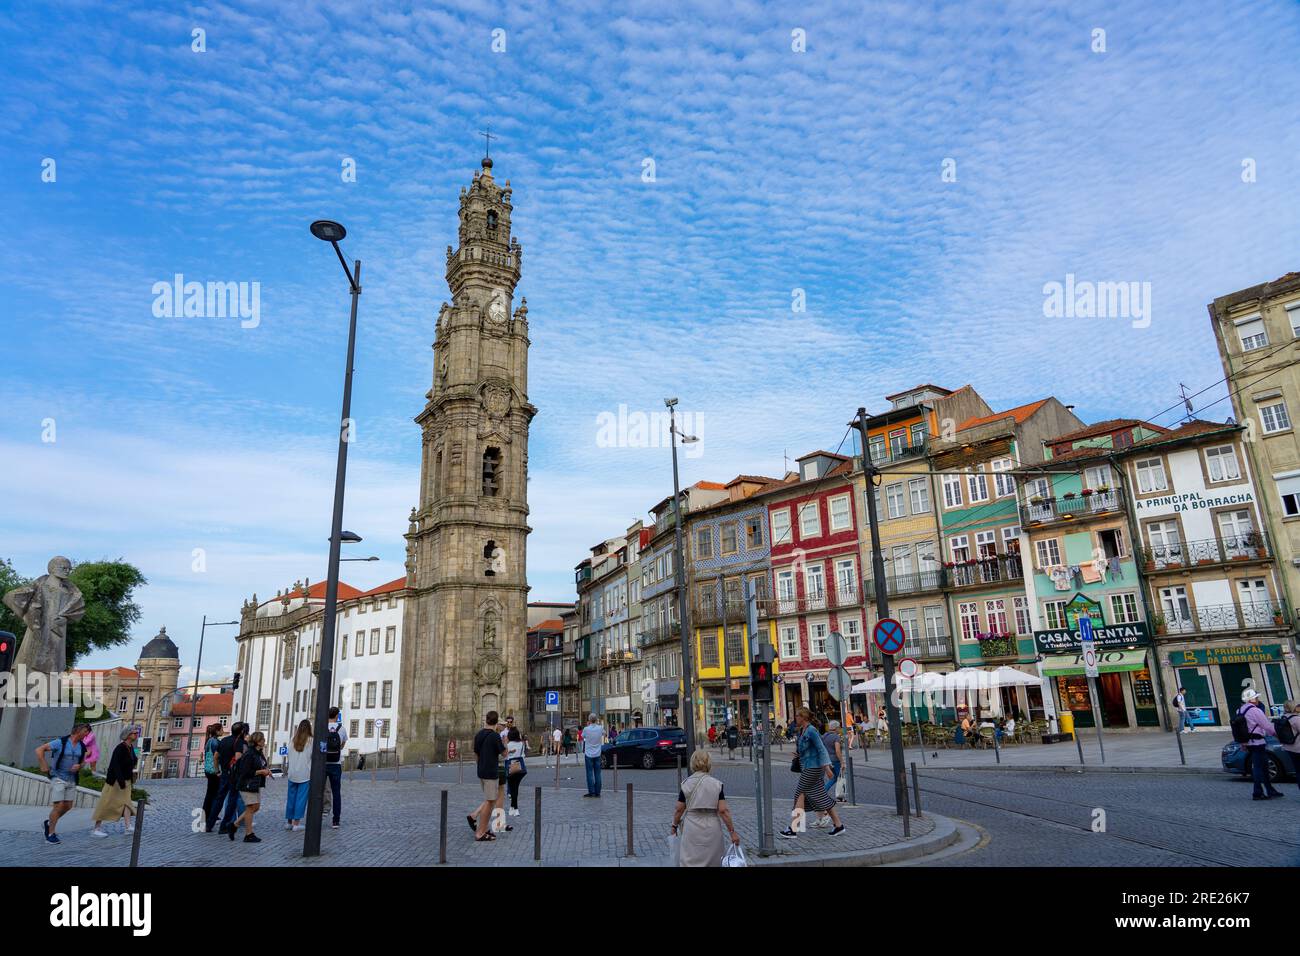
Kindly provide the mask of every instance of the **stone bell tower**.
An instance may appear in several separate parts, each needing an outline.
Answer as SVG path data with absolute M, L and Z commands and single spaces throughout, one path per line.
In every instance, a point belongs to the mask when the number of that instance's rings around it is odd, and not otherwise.
M 511 186 L 494 182 L 491 159 L 485 157 L 469 188 L 460 190 L 458 248 L 446 247 L 446 278 L 452 298 L 439 309 L 435 330 L 433 380 L 425 407 L 415 419 L 423 431 L 419 505 L 411 511 L 407 540 L 407 583 L 414 591 L 404 610 L 398 742 L 404 762 L 445 756 L 447 739 L 469 740 L 480 727 L 488 710 L 522 717 L 527 713 L 526 630 L 527 447 L 529 424 L 537 409 L 527 399 L 528 328 L 526 300 L 515 309 L 512 298 L 520 276 L 522 247 L 511 234 Z

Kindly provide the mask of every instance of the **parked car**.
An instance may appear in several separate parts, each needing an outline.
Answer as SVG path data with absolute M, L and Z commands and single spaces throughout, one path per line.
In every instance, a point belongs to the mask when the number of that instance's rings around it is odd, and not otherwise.
M 603 767 L 612 768 L 616 754 L 620 768 L 638 766 L 644 769 L 652 769 L 661 764 L 675 763 L 679 754 L 684 762 L 688 752 L 685 730 L 674 727 L 659 727 L 655 728 L 634 728 L 622 731 L 615 740 L 604 744 L 602 748 Z
M 1290 779 L 1292 775 L 1290 756 L 1283 751 L 1280 741 L 1273 734 L 1265 737 L 1265 748 L 1268 752 L 1268 773 L 1270 780 L 1275 781 Z M 1248 777 L 1249 773 L 1246 763 L 1245 746 L 1234 741 L 1230 741 L 1222 748 L 1221 759 L 1224 771 Z

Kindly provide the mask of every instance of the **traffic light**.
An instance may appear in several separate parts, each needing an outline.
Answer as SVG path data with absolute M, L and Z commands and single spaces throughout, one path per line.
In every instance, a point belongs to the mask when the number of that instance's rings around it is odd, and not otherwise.
M 770 661 L 755 659 L 751 664 L 752 699 L 754 703 L 772 703 L 774 699 L 773 684 L 773 665 Z
M 234 672 L 233 677 L 232 686 L 231 684 L 232 690 L 238 689 L 239 688 L 241 676 L 239 672 Z
M 0 673 L 6 673 L 11 671 L 16 651 L 16 639 L 14 634 L 6 631 L 0 631 Z

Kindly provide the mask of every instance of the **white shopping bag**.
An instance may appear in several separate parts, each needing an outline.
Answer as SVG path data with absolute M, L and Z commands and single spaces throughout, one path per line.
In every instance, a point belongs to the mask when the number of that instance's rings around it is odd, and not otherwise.
M 668 858 L 668 866 L 673 867 L 679 867 L 680 838 L 679 835 L 670 832 L 667 838 Z
M 741 846 L 737 844 L 732 844 L 723 856 L 721 864 L 724 867 L 747 867 L 747 862 L 745 855 Z
M 845 798 L 846 792 L 846 782 L 845 778 L 842 774 L 837 780 L 834 789 L 834 794 L 837 800 Z

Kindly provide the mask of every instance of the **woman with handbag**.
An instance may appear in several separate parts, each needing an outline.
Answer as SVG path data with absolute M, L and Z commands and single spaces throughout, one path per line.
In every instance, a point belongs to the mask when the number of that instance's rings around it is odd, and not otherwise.
M 508 731 L 507 738 L 506 760 L 507 770 L 507 786 L 510 804 L 509 816 L 519 816 L 520 812 L 518 808 L 518 791 L 523 778 L 527 775 L 527 771 L 524 759 L 526 751 L 526 745 L 519 730 L 513 727 Z
M 260 793 L 271 773 L 264 755 L 265 735 L 260 731 L 252 734 L 248 739 L 248 747 L 234 770 L 238 793 L 245 806 L 245 810 L 233 823 L 228 832 L 231 841 L 235 841 L 235 834 L 241 824 L 246 826 L 245 844 L 263 842 L 254 833 L 253 819 L 260 806 Z
M 310 721 L 303 719 L 299 724 L 289 747 L 287 757 L 287 771 L 288 789 L 286 797 L 286 830 L 303 831 L 308 796 L 313 748 L 313 735 Z
M 691 776 L 682 782 L 670 831 L 671 835 L 678 838 L 678 867 L 720 867 L 726 848 L 722 827 L 726 827 L 732 844 L 738 846 L 740 842 L 726 801 L 722 782 L 710 775 L 711 761 L 708 751 L 702 748 L 692 752 L 690 763 Z
M 106 779 L 93 815 L 94 826 L 91 835 L 97 837 L 108 837 L 102 828 L 103 822 L 123 819 L 123 833 L 133 833 L 134 827 L 131 822 L 134 814 L 131 798 L 133 775 L 137 760 L 134 750 L 136 735 L 133 728 L 126 728 L 121 735 L 121 741 L 112 753 L 106 775 Z
M 797 793 L 794 803 L 794 811 L 802 816 L 807 810 L 829 813 L 834 826 L 829 832 L 832 837 L 846 832 L 837 812 L 834 793 L 826 788 L 825 781 L 834 779 L 831 764 L 831 760 L 822 739 L 813 723 L 813 715 L 807 707 L 800 707 L 796 713 L 796 723 L 798 730 L 797 746 L 798 750 L 790 769 L 800 774 Z M 798 836 L 792 825 L 777 834 L 786 839 L 793 839 Z

